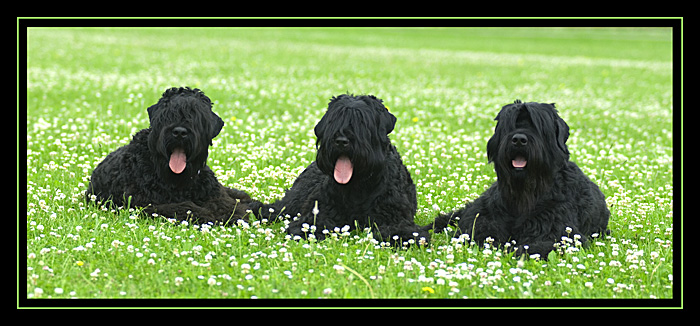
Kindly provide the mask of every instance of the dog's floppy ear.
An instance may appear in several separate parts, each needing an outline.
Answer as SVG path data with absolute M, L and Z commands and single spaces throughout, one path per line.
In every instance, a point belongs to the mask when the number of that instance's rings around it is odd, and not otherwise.
M 496 131 L 490 139 L 488 140 L 487 145 L 487 158 L 489 163 L 493 162 L 493 160 L 498 150 L 498 148 L 500 141 L 500 132 L 499 134 L 498 129 L 496 126 Z
M 159 105 L 159 103 L 157 103 L 147 108 L 147 112 L 149 117 L 149 121 L 152 121 L 154 116 L 155 111 L 158 109 Z
M 211 100 L 204 92 L 197 88 L 191 89 L 188 87 L 184 88 L 180 88 L 180 92 L 185 91 L 189 91 L 193 93 L 201 102 L 202 107 L 197 108 L 204 111 L 209 111 L 209 116 L 205 121 L 209 123 L 210 127 L 209 131 L 210 141 L 209 146 L 213 145 L 212 141 L 220 132 L 224 126 L 224 122 L 216 113 L 212 111 L 213 104 Z
M 325 129 L 326 123 L 326 115 L 324 115 L 319 121 L 314 128 L 314 132 L 317 139 L 317 143 L 322 137 Z
M 557 114 L 554 103 L 550 103 L 551 107 L 554 113 L 555 125 L 555 130 L 557 141 L 557 145 L 562 151 L 564 153 L 568 156 L 569 154 L 568 148 L 566 144 L 569 136 L 569 127 L 567 123 Z
M 371 106 L 379 112 L 379 124 L 380 128 L 384 130 L 387 135 L 391 133 L 395 126 L 396 120 L 397 120 L 395 116 L 389 112 L 388 108 L 383 104 L 383 100 L 378 98 L 373 95 L 367 95 L 371 102 Z
M 501 133 L 499 127 L 500 120 L 502 113 L 514 104 L 509 104 L 504 106 L 503 106 L 494 119 L 497 123 L 494 129 L 494 133 L 487 143 L 487 154 L 488 162 L 491 163 L 497 153 L 500 142 Z M 523 103 L 519 100 L 515 100 L 515 104 L 519 104 Z
M 381 127 L 385 130 L 387 135 L 391 133 L 393 130 L 395 126 L 396 120 L 397 120 L 395 116 L 388 111 L 384 106 L 380 104 L 382 108 L 385 111 L 381 114 L 380 119 L 380 121 Z
M 224 121 L 217 115 L 213 112 L 211 112 L 212 116 L 212 120 L 211 139 L 215 138 L 220 132 L 222 129 L 224 125 Z M 210 140 L 210 145 L 214 144 Z

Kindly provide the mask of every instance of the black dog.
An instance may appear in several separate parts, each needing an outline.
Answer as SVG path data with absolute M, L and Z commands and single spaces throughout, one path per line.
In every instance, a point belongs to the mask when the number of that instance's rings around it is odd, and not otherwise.
M 490 237 L 495 245 L 507 245 L 519 255 L 525 253 L 532 255 L 538 254 L 543 260 L 563 239 L 579 240 L 583 246 L 592 234 L 602 235 L 609 232 L 607 228 L 609 215 L 604 196 L 597 186 L 569 159 L 569 152 L 566 144 L 569 134 L 569 127 L 558 115 L 553 104 L 523 103 L 518 100 L 513 104 L 505 105 L 496 117 L 497 123 L 494 134 L 487 144 L 487 154 L 489 162 L 493 162 L 498 180 L 478 198 L 462 209 L 436 218 L 433 227 L 436 232 L 441 232 L 449 224 L 457 224 L 459 232 L 468 234 L 473 241 L 481 245 Z
M 371 95 L 356 96 L 344 94 L 331 99 L 326 113 L 314 128 L 317 139 L 317 152 L 316 161 L 310 164 L 298 177 L 282 199 L 268 205 L 257 203 L 251 207 L 265 217 L 271 207 L 275 213 L 295 218 L 288 226 L 287 233 L 305 238 L 311 233 L 319 240 L 325 239 L 324 229 L 333 232 L 334 228 L 348 226 L 352 229 L 370 227 L 375 239 L 387 241 L 393 245 L 403 245 L 413 243 L 421 244 L 429 241 L 429 234 L 414 223 L 414 216 L 417 206 L 415 186 L 394 145 L 390 143 L 388 135 L 394 128 L 396 120 L 379 99 Z
M 250 198 L 246 193 L 225 187 L 219 183 L 214 174 L 206 164 L 209 146 L 225 124 L 211 109 L 211 100 L 199 89 L 181 88 L 172 88 L 165 91 L 161 99 L 147 110 L 151 127 L 137 132 L 130 143 L 109 154 L 93 171 L 86 195 L 87 201 L 95 201 L 119 207 L 144 207 L 145 213 L 153 213 L 170 218 L 195 220 L 199 223 L 236 221 L 245 218 Z

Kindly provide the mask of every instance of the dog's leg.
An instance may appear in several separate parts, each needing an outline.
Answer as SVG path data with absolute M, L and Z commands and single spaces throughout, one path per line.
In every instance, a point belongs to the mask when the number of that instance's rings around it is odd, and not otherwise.
M 422 227 L 422 230 L 427 231 L 432 229 L 436 233 L 442 233 L 448 225 L 456 226 L 458 221 L 458 216 L 454 215 L 459 212 L 459 210 L 454 212 L 438 216 L 433 222 L 429 224 Z

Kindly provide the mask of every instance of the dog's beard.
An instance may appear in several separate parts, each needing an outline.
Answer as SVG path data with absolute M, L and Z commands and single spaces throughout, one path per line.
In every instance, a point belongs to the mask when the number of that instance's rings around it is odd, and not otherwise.
M 545 153 L 542 152 L 544 149 L 537 146 L 537 141 L 531 141 L 526 148 L 517 148 L 506 142 L 501 145 L 498 155 L 493 161 L 498 178 L 499 188 L 502 194 L 511 205 L 511 210 L 521 213 L 533 210 L 538 198 L 551 187 L 552 179 L 556 169 L 547 158 Z M 534 140 L 533 135 L 529 139 Z
M 195 139 L 194 135 L 189 135 L 187 139 L 176 139 L 173 137 L 161 135 L 162 150 L 161 152 L 163 156 L 167 157 L 168 167 L 171 172 L 177 175 L 182 174 L 187 168 L 189 163 L 190 167 L 193 162 L 193 151 L 196 147 Z
M 383 150 L 379 149 L 370 150 L 354 148 L 341 151 L 328 146 L 329 148 L 322 146 L 318 148 L 317 157 L 317 163 L 320 170 L 330 176 L 335 183 L 342 185 L 365 183 L 374 175 L 378 175 L 383 168 L 384 164 L 383 160 L 385 154 Z M 354 146 L 358 147 L 356 143 Z

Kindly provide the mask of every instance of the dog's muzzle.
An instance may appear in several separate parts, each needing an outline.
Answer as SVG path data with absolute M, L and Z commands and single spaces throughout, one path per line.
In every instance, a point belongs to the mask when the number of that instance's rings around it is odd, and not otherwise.
M 352 177 L 353 171 L 353 165 L 349 157 L 345 155 L 340 155 L 336 161 L 334 168 L 334 178 L 337 183 L 342 184 L 347 184 Z M 343 151 L 349 146 L 350 142 L 348 138 L 344 136 L 339 136 L 335 138 L 334 143 L 338 150 Z
M 527 136 L 521 133 L 517 133 L 513 135 L 511 140 L 512 144 L 516 150 L 524 150 L 523 147 L 527 146 L 528 140 Z M 512 161 L 513 168 L 518 169 L 522 169 L 526 167 L 527 163 L 527 158 L 524 156 L 517 153 Z
M 185 152 L 183 148 L 179 147 L 175 147 L 170 155 L 169 166 L 172 172 L 176 174 L 180 174 L 185 170 L 187 163 L 187 157 Z M 171 132 L 172 135 L 176 140 L 181 141 L 185 140 L 188 136 L 188 132 L 186 128 L 182 127 L 174 127 Z

